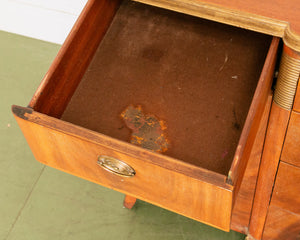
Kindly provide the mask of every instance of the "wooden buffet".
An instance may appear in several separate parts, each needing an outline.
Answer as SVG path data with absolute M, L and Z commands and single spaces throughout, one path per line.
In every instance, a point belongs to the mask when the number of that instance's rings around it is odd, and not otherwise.
M 296 0 L 289 1 L 277 0 L 229 1 L 225 3 L 219 0 L 140 0 L 141 3 L 125 0 L 89 0 L 38 89 L 27 107 L 13 106 L 12 111 L 36 159 L 42 163 L 126 194 L 124 205 L 130 209 L 138 198 L 226 231 L 232 229 L 246 234 L 248 239 L 300 239 L 300 91 L 297 87 L 300 70 L 300 6 Z

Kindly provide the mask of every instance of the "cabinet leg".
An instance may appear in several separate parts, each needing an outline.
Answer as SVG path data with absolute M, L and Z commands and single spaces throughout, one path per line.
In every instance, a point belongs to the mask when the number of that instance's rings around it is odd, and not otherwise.
M 124 202 L 123 201 L 123 206 L 128 209 L 132 209 L 132 208 L 135 204 L 137 199 L 129 195 L 125 195 Z

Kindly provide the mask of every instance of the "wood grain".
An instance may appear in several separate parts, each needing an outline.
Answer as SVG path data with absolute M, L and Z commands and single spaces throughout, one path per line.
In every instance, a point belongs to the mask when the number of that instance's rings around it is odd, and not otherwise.
M 225 176 L 222 176 L 169 158 L 108 137 L 47 116 L 33 111 L 27 108 L 23 108 L 14 106 L 13 111 L 26 139 L 36 159 L 43 163 L 61 170 L 91 181 L 165 208 L 191 218 L 224 230 L 229 232 L 232 204 L 232 186 L 225 184 Z M 100 155 L 107 155 L 122 160 L 134 168 L 136 172 L 135 176 L 131 178 L 124 178 L 110 173 L 97 166 L 97 157 Z M 112 147 L 114 143 L 120 145 L 116 148 Z M 168 169 L 168 161 L 171 165 L 172 169 Z M 205 181 L 201 178 L 211 179 L 212 181 Z M 131 154 L 137 150 L 138 154 Z M 188 173 L 184 171 L 190 169 Z
M 297 0 L 292 0 L 287 2 L 283 0 L 276 0 L 276 2 L 270 0 L 258 1 L 260 0 L 245 1 L 239 0 L 235 1 L 209 0 L 202 1 L 196 0 L 137 0 L 137 1 L 156 6 L 196 16 L 203 18 L 228 24 L 280 37 L 283 37 L 285 44 L 294 49 L 300 51 L 300 8 Z
M 247 234 L 248 233 L 248 229 L 252 207 L 259 167 L 264 143 L 269 115 L 273 96 L 272 92 L 270 92 L 267 103 L 265 107 L 263 115 L 257 134 L 245 172 L 240 188 L 237 195 L 232 214 L 231 223 L 231 229 L 242 233 Z
M 293 107 L 293 103 L 295 98 L 296 90 L 300 72 L 300 59 L 295 58 L 295 52 L 285 45 L 284 45 L 280 63 L 279 72 L 276 84 L 274 96 L 274 101 L 280 106 L 290 111 Z
M 281 162 L 279 166 L 278 172 L 275 185 L 272 196 L 265 227 L 263 236 L 263 240 L 269 240 L 282 239 L 293 240 L 300 239 L 300 200 L 299 196 L 300 182 L 300 168 L 294 166 L 283 162 Z
M 120 116 L 129 106 L 141 106 L 145 115 L 152 115 L 166 123 L 165 135 L 169 142 L 168 150 L 164 154 L 221 174 L 227 175 L 231 167 L 238 143 L 242 151 L 248 133 L 249 127 L 239 142 L 239 141 L 256 88 L 261 74 L 271 42 L 271 37 L 196 18 L 130 1 L 124 1 L 118 11 L 105 37 L 99 46 L 77 89 L 63 114 L 62 119 L 69 122 L 123 141 L 131 141 L 130 130 Z M 251 109 L 249 116 L 253 117 L 257 109 Z M 268 67 L 262 73 L 272 73 L 272 69 Z M 260 82 L 264 84 L 268 83 L 263 76 Z M 255 102 L 263 105 L 265 98 Z M 272 54 L 276 51 L 273 43 Z M 236 157 L 237 162 L 242 158 Z M 274 55 L 270 58 L 275 61 Z M 266 85 L 266 90 L 271 88 Z
M 12 106 L 12 110 L 14 115 L 26 120 L 29 120 L 37 124 L 48 127 L 72 136 L 79 136 L 86 141 L 107 146 L 112 149 L 137 158 L 140 158 L 148 162 L 176 172 L 181 173 L 193 178 L 201 179 L 209 183 L 228 189 L 232 189 L 232 186 L 226 184 L 226 176 L 214 172 L 209 170 L 186 163 L 182 161 L 149 151 L 133 145 L 104 135 L 69 123 L 34 111 L 32 109 L 18 106 Z
M 294 110 L 298 112 L 300 112 L 300 83 L 299 79 L 300 79 L 299 77 L 298 81 L 296 93 L 294 102 L 293 109 Z
M 300 168 L 289 164 L 288 163 L 280 162 L 279 168 L 277 173 L 275 185 L 272 196 L 271 205 L 275 205 L 290 212 L 300 215 Z M 300 221 L 299 224 L 300 226 Z
M 292 213 L 281 208 L 271 204 L 271 207 L 270 205 L 262 240 L 299 240 L 300 238 L 300 215 Z
M 282 154 L 281 159 L 281 160 L 291 164 L 293 164 L 300 167 L 300 113 L 293 111 L 291 115 L 291 116 L 284 145 Z
M 295 99 L 294 101 L 293 110 L 300 112 L 300 82 L 298 79 L 298 83 L 296 93 Z M 299 60 L 300 58 L 300 51 L 298 52 L 292 51 L 292 49 L 289 53 L 289 55 L 293 57 L 294 58 Z
M 283 51 L 284 51 L 290 56 L 293 58 L 300 60 L 300 52 L 298 52 L 285 45 L 283 47 Z
M 254 143 L 265 108 L 270 92 L 271 87 L 273 82 L 273 75 L 277 57 L 277 51 L 279 42 L 279 38 L 274 38 L 270 46 L 268 54 L 260 77 L 248 114 L 238 145 L 236 151 L 232 165 L 228 175 L 228 179 L 232 182 L 235 187 L 234 199 L 235 198 L 241 184 L 247 163 L 250 156 L 252 147 Z
M 95 51 L 101 40 L 104 36 L 120 4 L 120 0 L 89 0 L 70 33 L 40 85 L 29 104 L 30 107 L 39 112 L 47 114 L 56 117 L 60 117 L 68 103 L 80 81 L 87 67 L 90 62 Z
M 253 208 L 251 216 L 249 228 L 249 235 L 255 239 L 261 239 L 268 209 L 274 182 L 279 162 L 279 160 L 288 123 L 290 114 L 290 111 L 283 109 L 273 102 L 271 109 L 269 121 L 264 147 L 263 153 L 260 166 L 259 171 L 256 190 L 254 199 Z
M 189 164 L 171 158 L 147 151 L 123 142 L 51 117 L 60 117 L 78 85 L 98 46 L 106 32 L 120 4 L 120 0 L 104 1 L 89 0 L 84 10 L 34 96 L 29 105 L 33 109 L 14 106 L 13 111 L 22 130 L 37 160 L 50 166 L 130 195 L 125 198 L 125 204 L 132 208 L 136 197 L 229 232 L 232 207 L 236 201 L 246 167 L 268 99 L 271 86 L 279 39 L 273 39 L 249 113 L 226 184 L 226 176 Z M 137 173 L 133 178 L 121 178 L 102 170 L 96 163 L 99 154 L 108 155 L 122 160 L 133 166 Z M 284 123 L 286 114 L 272 104 L 273 118 L 282 117 L 282 126 L 269 125 L 267 139 L 270 143 L 275 130 L 280 130 Z M 246 198 L 250 195 L 249 199 L 240 205 L 240 209 L 247 205 L 247 210 L 235 219 L 247 215 L 249 219 L 252 189 L 250 193 L 246 193 Z M 277 29 L 281 33 L 286 27 L 284 23 L 278 21 L 271 30 Z M 274 156 L 274 152 L 270 152 L 265 154 Z M 251 183 L 253 186 L 254 172 Z M 245 224 L 249 221 L 244 218 Z

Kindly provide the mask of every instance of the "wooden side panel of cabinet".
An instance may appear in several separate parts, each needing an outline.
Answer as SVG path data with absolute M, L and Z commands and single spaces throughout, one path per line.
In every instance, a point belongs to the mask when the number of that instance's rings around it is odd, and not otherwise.
M 293 108 L 295 111 L 300 112 L 300 81 L 298 81 L 298 84 L 296 94 L 294 103 Z
M 298 83 L 295 97 L 293 106 L 293 110 L 300 112 L 300 82 L 298 79 Z M 292 51 L 293 55 L 291 56 L 298 62 L 298 66 L 299 66 L 300 56 L 300 51 Z M 298 73 L 299 75 L 299 71 L 298 69 Z
M 294 100 L 293 106 L 293 110 L 300 112 L 300 81 L 298 80 L 297 88 L 296 90 L 296 94 Z M 297 69 L 298 75 L 299 77 L 299 73 L 300 57 L 300 50 L 298 51 L 296 51 L 290 50 L 290 53 L 291 57 L 298 63 L 296 63 L 298 67 Z
M 253 207 L 249 227 L 249 237 L 256 239 L 261 239 L 265 223 L 267 213 L 269 208 L 269 204 L 278 167 L 283 144 L 290 115 L 290 111 L 284 109 L 280 107 L 273 101 L 271 109 L 264 147 L 257 181 L 257 185 L 254 199 L 253 203 Z
M 269 213 L 267 219 L 263 236 L 263 240 L 299 240 L 300 238 L 300 215 L 297 215 L 274 205 L 271 205 L 269 209 Z
M 279 168 L 274 188 L 266 222 L 263 236 L 263 240 L 296 240 L 300 239 L 300 168 L 283 162 L 281 162 Z
M 287 163 L 281 162 L 279 167 L 278 172 L 276 179 L 275 185 L 272 196 L 271 205 L 275 205 L 281 208 L 294 213 L 300 215 L 300 168 L 294 166 Z M 300 221 L 299 224 L 300 226 Z
M 281 158 L 284 161 L 300 167 L 300 113 L 293 111 L 291 115 L 290 121 L 285 141 Z

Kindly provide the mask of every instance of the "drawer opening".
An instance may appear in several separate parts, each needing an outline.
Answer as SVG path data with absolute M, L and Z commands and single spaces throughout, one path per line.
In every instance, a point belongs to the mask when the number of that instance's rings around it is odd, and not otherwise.
M 104 134 L 126 142 L 130 141 L 131 132 L 120 115 L 129 106 L 141 106 L 144 114 L 153 115 L 165 122 L 166 128 L 165 133 L 169 142 L 168 150 L 163 154 L 224 175 L 228 174 L 243 127 L 271 41 L 271 37 L 253 32 L 142 4 L 128 1 L 124 1 L 116 14 L 112 23 L 95 54 L 71 100 L 62 115 L 62 119 L 75 124 Z

